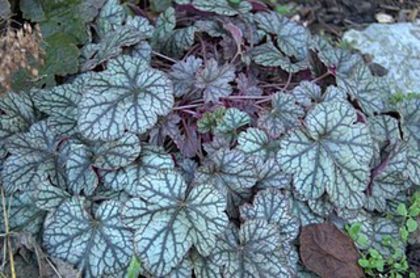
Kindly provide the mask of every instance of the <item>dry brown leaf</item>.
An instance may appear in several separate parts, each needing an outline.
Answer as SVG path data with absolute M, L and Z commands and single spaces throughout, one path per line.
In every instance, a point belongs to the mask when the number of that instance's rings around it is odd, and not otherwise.
M 328 223 L 321 224 L 315 224 L 304 226 L 300 238 L 300 250 L 301 258 L 304 264 L 308 269 L 325 278 L 348 278 L 365 277 L 362 270 L 357 263 L 359 256 L 357 250 L 354 245 L 352 240 L 333 225 Z

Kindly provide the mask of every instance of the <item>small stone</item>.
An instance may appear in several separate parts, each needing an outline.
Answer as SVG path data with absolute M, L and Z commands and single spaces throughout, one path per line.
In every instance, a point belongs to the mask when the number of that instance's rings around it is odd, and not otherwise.
M 390 15 L 385 13 L 377 13 L 375 16 L 376 20 L 380 23 L 390 23 L 394 22 L 394 18 Z

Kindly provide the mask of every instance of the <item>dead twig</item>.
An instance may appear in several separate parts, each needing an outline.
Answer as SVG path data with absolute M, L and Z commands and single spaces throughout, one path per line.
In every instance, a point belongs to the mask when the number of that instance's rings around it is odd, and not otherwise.
M 1 189 L 2 203 L 3 213 L 4 223 L 6 235 L 5 240 L 6 238 L 7 243 L 8 244 L 3 247 L 8 249 L 9 259 L 10 269 L 12 278 L 16 278 L 16 274 L 12 246 L 10 238 L 10 231 L 8 215 L 6 208 L 6 201 L 4 191 L 2 187 Z

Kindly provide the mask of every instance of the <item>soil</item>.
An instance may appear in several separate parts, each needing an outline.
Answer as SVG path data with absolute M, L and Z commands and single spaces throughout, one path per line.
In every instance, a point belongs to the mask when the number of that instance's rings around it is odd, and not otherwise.
M 328 33 L 338 38 L 341 36 L 344 31 L 350 28 L 361 29 L 372 23 L 377 22 L 376 15 L 381 12 L 391 16 L 395 22 L 400 22 L 413 21 L 419 18 L 420 12 L 420 0 L 384 0 L 378 1 L 372 0 L 368 1 L 362 0 L 294 0 L 296 1 L 278 0 L 283 4 L 296 4 L 295 9 L 303 21 L 305 21 L 310 29 L 315 32 L 323 32 Z

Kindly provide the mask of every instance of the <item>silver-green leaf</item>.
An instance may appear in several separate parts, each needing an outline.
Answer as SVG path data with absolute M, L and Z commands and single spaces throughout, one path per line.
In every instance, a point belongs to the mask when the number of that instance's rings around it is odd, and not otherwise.
M 279 137 L 283 133 L 288 130 L 292 128 L 300 125 L 299 118 L 303 117 L 304 113 L 303 109 L 295 103 L 296 99 L 292 96 L 279 92 L 272 96 L 272 106 L 270 110 L 264 110 L 260 112 L 260 116 L 258 120 L 258 126 L 263 129 L 267 131 L 269 135 L 275 138 Z
M 230 5 L 228 0 L 214 0 L 210 1 L 202 0 L 193 0 L 192 5 L 197 9 L 201 11 L 212 12 L 213 12 L 219 15 L 228 16 L 234 16 L 241 12 L 243 13 L 251 10 L 252 8 L 251 4 L 246 1 L 241 1 L 236 9 L 234 7 Z
M 276 12 L 272 11 L 273 12 L 263 12 L 255 14 L 255 19 L 257 23 L 259 28 L 265 32 L 276 36 L 277 40 L 277 45 L 281 48 L 282 52 L 289 56 L 293 56 L 301 61 L 307 58 L 308 54 L 308 48 L 310 40 L 310 34 L 307 29 L 297 23 L 292 21 L 286 17 L 281 15 Z
M 115 201 L 106 201 L 101 204 L 96 211 L 93 217 L 86 211 L 82 200 L 74 198 L 63 203 L 54 211 L 49 214 L 44 222 L 43 243 L 45 249 L 49 255 L 59 258 L 77 267 L 86 276 L 97 277 L 109 275 L 119 271 L 127 267 L 130 262 L 132 255 L 132 232 L 123 226 L 120 219 L 120 204 Z
M 181 174 L 173 171 L 162 171 L 154 175 L 147 175 L 138 187 L 141 198 L 134 198 L 127 202 L 122 213 L 124 224 L 136 230 L 134 242 L 137 254 L 148 271 L 157 276 L 163 276 L 167 274 L 183 260 L 190 247 L 194 245 L 201 254 L 208 255 L 216 244 L 216 236 L 224 231 L 228 222 L 227 217 L 224 212 L 225 208 L 225 200 L 221 194 L 214 190 L 213 186 L 206 184 L 195 185 L 187 194 L 187 186 Z
M 59 137 L 49 129 L 46 121 L 41 121 L 32 125 L 29 132 L 16 134 L 8 143 L 7 148 L 12 155 L 7 158 L 3 166 L 2 173 L 2 184 L 7 192 L 13 192 L 19 190 L 33 190 L 35 185 L 40 182 L 43 177 L 48 177 L 59 184 L 63 177 L 64 173 L 64 166 L 60 163 L 59 144 Z
M 78 124 L 80 132 L 89 139 L 109 141 L 120 138 L 126 130 L 139 134 L 143 133 L 157 122 L 158 116 L 164 116 L 170 112 L 174 102 L 173 89 L 171 81 L 160 71 L 149 67 L 145 61 L 140 59 L 127 56 L 121 56 L 109 62 L 107 70 L 93 76 L 87 92 L 83 97 L 79 107 L 79 115 Z
M 363 191 L 367 188 L 370 171 L 369 164 L 373 154 L 373 143 L 367 126 L 361 123 L 356 123 L 357 118 L 355 110 L 346 103 L 332 101 L 319 104 L 309 112 L 305 120 L 305 128 L 295 130 L 281 140 L 281 148 L 278 154 L 279 162 L 286 172 L 293 174 L 294 186 L 298 193 L 306 199 L 316 199 L 326 192 L 334 204 L 339 207 L 358 208 L 362 207 L 364 200 Z
M 288 268 L 284 265 L 277 249 L 281 243 L 281 239 L 276 226 L 264 220 L 248 220 L 243 223 L 239 229 L 232 224 L 228 228 L 223 236 L 219 237 L 217 244 L 212 256 L 217 264 L 223 268 L 224 277 L 290 277 Z

